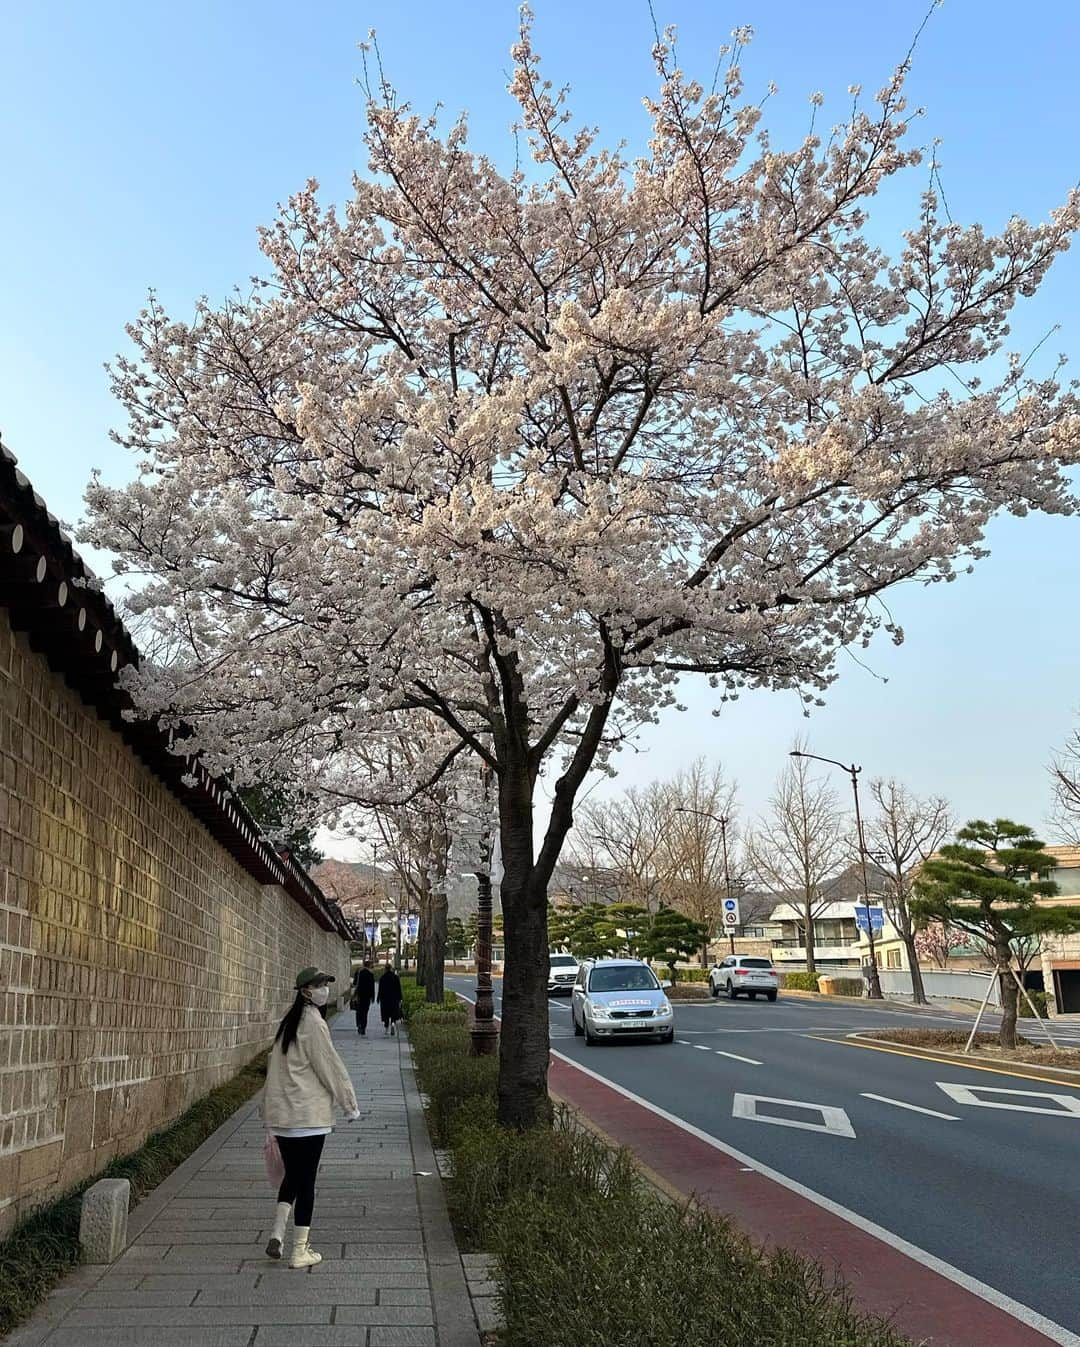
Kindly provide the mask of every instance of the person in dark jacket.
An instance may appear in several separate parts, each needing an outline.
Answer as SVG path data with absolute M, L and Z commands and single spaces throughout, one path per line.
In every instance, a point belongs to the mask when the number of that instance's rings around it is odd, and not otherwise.
M 370 1006 L 376 995 L 375 981 L 370 960 L 365 960 L 362 966 L 356 972 L 353 985 L 353 1006 L 355 1011 L 357 1030 L 361 1036 L 366 1036 L 366 1028 Z
M 402 1019 L 402 992 L 400 979 L 389 960 L 379 980 L 377 997 L 384 1027 L 384 1035 L 395 1035 L 397 1022 Z

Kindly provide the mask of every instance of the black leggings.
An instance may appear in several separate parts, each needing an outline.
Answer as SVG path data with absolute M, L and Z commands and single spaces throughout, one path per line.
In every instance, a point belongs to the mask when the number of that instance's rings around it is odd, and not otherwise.
M 278 1194 L 278 1202 L 295 1203 L 294 1224 L 298 1227 L 307 1228 L 311 1225 L 314 1203 L 316 1179 L 325 1141 L 325 1134 L 306 1137 L 277 1137 L 285 1169 L 285 1176 Z

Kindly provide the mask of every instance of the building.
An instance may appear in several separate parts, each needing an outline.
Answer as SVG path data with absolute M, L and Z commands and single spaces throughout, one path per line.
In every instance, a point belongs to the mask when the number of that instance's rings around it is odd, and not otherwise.
M 1046 993 L 1051 1014 L 1080 1013 L 1080 932 L 1066 935 L 1048 935 L 1043 938 L 1039 957 L 1035 965 L 1042 974 L 1042 988 Z M 1057 859 L 1058 864 L 1051 875 L 1058 888 L 1058 895 L 1045 901 L 1052 904 L 1072 906 L 1080 904 L 1080 846 L 1063 844 L 1047 846 L 1046 851 Z
M 814 932 L 814 959 L 816 968 L 822 973 L 861 969 L 869 945 L 860 932 L 856 919 L 856 908 L 864 903 L 862 867 L 854 863 L 822 888 L 819 902 L 815 905 Z M 775 905 L 769 917 L 768 930 L 780 932 L 770 937 L 773 962 L 780 971 L 806 969 L 806 923 L 801 901 L 792 898 Z M 882 906 L 880 895 L 884 874 L 870 863 L 866 870 L 872 906 Z M 879 933 L 875 930 L 875 945 L 890 950 L 899 937 L 885 915 L 884 929 Z

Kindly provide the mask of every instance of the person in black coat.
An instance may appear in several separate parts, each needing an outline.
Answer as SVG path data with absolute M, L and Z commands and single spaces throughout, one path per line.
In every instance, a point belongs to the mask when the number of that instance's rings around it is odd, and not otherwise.
M 395 1023 L 402 1019 L 402 992 L 400 980 L 389 960 L 379 980 L 377 997 L 384 1027 L 384 1034 L 392 1035 L 396 1033 Z
M 370 960 L 365 960 L 362 966 L 355 974 L 352 997 L 356 1018 L 357 1031 L 362 1036 L 366 1036 L 366 1027 L 370 1005 L 374 1001 L 376 993 L 375 982 Z

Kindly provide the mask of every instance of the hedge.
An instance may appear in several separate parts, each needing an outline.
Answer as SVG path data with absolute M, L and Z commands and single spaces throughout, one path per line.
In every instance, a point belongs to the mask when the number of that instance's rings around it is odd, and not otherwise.
M 818 992 L 818 975 L 805 972 L 787 971 L 780 973 L 780 987 L 791 989 Z

